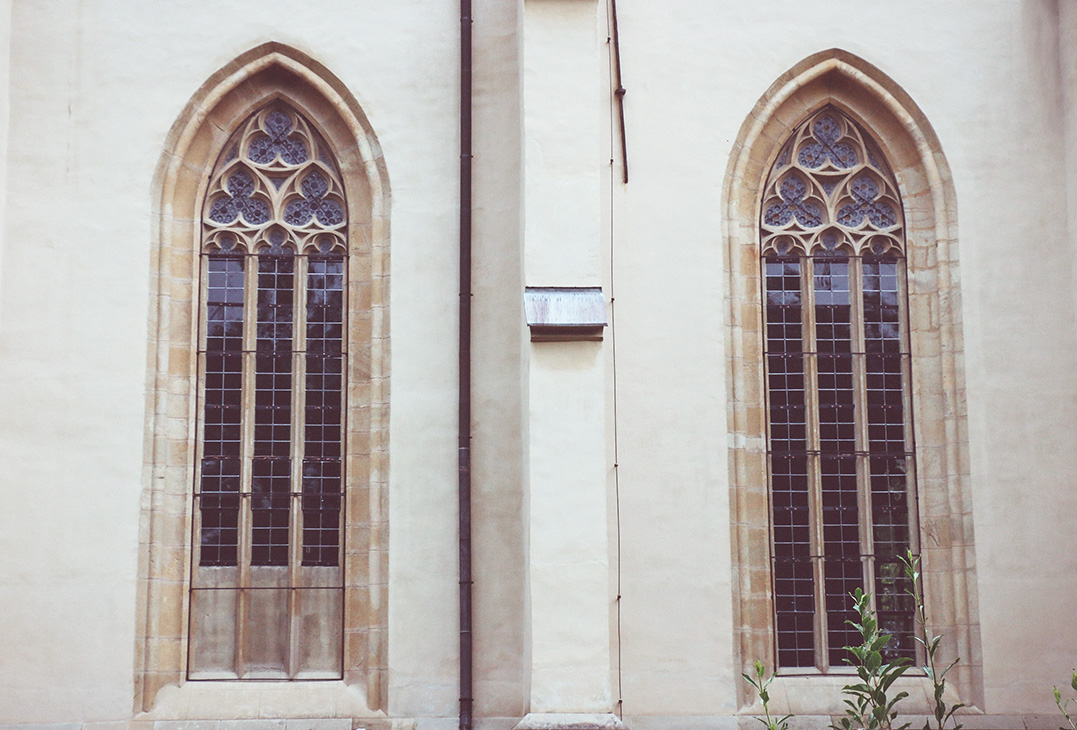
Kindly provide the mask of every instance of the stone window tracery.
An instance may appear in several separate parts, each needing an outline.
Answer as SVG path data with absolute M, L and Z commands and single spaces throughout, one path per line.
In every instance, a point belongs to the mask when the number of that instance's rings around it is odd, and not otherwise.
M 898 558 L 907 548 L 917 549 L 909 333 L 902 207 L 896 182 L 870 137 L 857 124 L 833 107 L 825 107 L 795 129 L 777 157 L 763 188 L 759 233 L 762 272 L 774 629 L 778 666 L 824 671 L 844 665 L 845 646 L 857 643 L 855 633 L 845 622 L 855 617 L 848 594 L 859 586 L 871 594 L 883 629 L 894 635 L 890 655 L 914 657 L 913 616 Z
M 193 678 L 325 679 L 342 677 L 344 578 L 343 512 L 346 367 L 347 220 L 344 187 L 328 145 L 301 113 L 278 101 L 251 115 L 233 135 L 210 177 L 201 224 L 200 417 L 195 479 L 188 677 Z

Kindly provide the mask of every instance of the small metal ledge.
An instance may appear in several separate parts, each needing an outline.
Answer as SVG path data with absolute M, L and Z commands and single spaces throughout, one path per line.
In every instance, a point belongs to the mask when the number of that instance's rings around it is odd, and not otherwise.
M 526 287 L 524 294 L 525 315 L 532 342 L 573 341 L 601 341 L 603 336 L 603 329 L 607 326 L 605 301 L 600 287 Z

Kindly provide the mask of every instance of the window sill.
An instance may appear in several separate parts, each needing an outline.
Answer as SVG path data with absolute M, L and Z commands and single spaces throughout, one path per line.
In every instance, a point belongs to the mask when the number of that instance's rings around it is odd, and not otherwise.
M 167 686 L 158 691 L 156 703 L 151 710 L 137 716 L 135 720 L 187 720 L 210 719 L 220 720 L 294 718 L 337 718 L 384 717 L 384 713 L 369 709 L 363 688 L 339 680 L 291 681 L 219 681 L 188 681 L 179 686 Z

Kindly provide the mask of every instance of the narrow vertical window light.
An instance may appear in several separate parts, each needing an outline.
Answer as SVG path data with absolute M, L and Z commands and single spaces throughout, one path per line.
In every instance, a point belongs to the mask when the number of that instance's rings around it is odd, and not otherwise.
M 303 472 L 303 512 L 304 524 L 302 561 L 304 565 L 336 565 L 339 548 L 339 537 L 342 418 L 341 397 L 343 302 L 343 260 L 339 257 L 318 257 L 310 259 L 307 289 L 307 326 L 305 440 Z
M 233 134 L 211 176 L 202 220 L 200 377 L 201 418 L 195 486 L 188 676 L 193 679 L 332 679 L 342 677 L 343 609 L 343 550 L 341 524 L 344 496 L 343 452 L 346 345 L 347 220 L 343 185 L 327 143 L 301 114 L 281 102 L 257 111 Z
M 916 551 L 914 461 L 902 206 L 894 178 L 870 136 L 840 111 L 829 107 L 817 112 L 793 132 L 775 162 L 764 188 L 760 228 L 763 280 L 774 605 L 778 666 L 824 671 L 844 665 L 845 646 L 857 643 L 856 631 L 845 622 L 854 616 L 849 593 L 859 587 L 872 594 L 881 627 L 893 635 L 888 651 L 891 656 L 914 657 L 913 616 L 898 558 L 909 547 Z

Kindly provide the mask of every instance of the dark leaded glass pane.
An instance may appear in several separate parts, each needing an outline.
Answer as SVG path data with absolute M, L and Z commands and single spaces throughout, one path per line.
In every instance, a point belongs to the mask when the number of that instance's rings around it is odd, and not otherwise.
M 238 354 L 206 353 L 205 358 L 205 399 L 203 419 L 203 456 L 208 457 L 239 457 L 241 450 L 242 355 Z
M 294 259 L 289 256 L 275 256 L 261 255 L 258 259 L 257 331 L 255 365 L 255 415 L 254 456 L 261 457 L 289 458 L 291 450 L 291 425 Z
M 774 573 L 776 616 L 776 640 L 779 665 L 785 667 L 810 667 L 815 665 L 814 648 L 814 617 L 815 613 L 813 561 L 807 558 L 776 557 L 774 561 Z
M 903 369 L 905 356 L 900 330 L 898 276 L 899 260 L 868 257 L 863 262 L 865 339 L 866 359 L 867 411 L 869 450 L 873 452 L 904 453 L 906 449 Z
M 206 351 L 213 353 L 241 352 L 242 348 L 244 289 L 244 265 L 242 257 L 218 256 L 207 256 L 207 271 L 206 316 Z
M 869 460 L 871 476 L 871 498 L 872 502 L 874 551 L 877 558 L 892 560 L 902 555 L 910 545 L 908 496 L 906 478 L 907 456 L 872 456 Z
M 899 260 L 870 257 L 865 257 L 862 262 L 865 332 L 865 350 L 871 353 L 896 353 L 902 351 L 899 327 L 899 294 L 897 277 Z
M 910 597 L 904 592 L 910 587 L 902 572 L 902 565 L 898 560 L 910 547 L 910 517 L 906 471 L 912 466 L 908 456 L 875 456 L 869 457 L 873 522 L 872 529 L 875 557 L 875 589 L 880 628 L 894 636 L 887 650 L 887 656 L 892 659 L 898 656 L 914 657 L 913 633 L 915 608 Z
M 910 548 L 910 516 L 907 475 L 911 473 L 911 456 L 906 454 L 904 369 L 907 356 L 900 330 L 900 300 L 899 281 L 903 259 L 866 257 L 862 263 L 865 331 L 868 440 L 873 525 L 872 532 L 875 558 L 875 588 L 880 626 L 894 636 L 887 652 L 891 659 L 899 656 L 914 657 L 913 635 L 914 605 L 905 591 L 908 586 L 897 558 Z
M 902 454 L 906 451 L 903 370 L 905 355 L 899 354 L 888 355 L 868 354 L 865 359 L 867 396 L 868 445 L 871 452 Z
M 816 258 L 814 262 L 814 277 L 820 449 L 820 492 L 823 530 L 824 586 L 826 601 L 829 663 L 840 664 L 845 656 L 844 646 L 856 642 L 856 632 L 844 622 L 855 617 L 850 593 L 863 585 L 859 525 L 855 406 L 851 321 L 850 264 L 848 259 Z
M 888 633 L 892 637 L 882 653 L 889 662 L 899 657 L 915 659 L 914 620 L 915 605 L 912 598 L 907 591 L 912 589 L 904 573 L 904 565 L 896 560 L 877 559 L 875 566 L 875 590 L 877 613 L 880 630 Z
M 774 585 L 778 658 L 783 667 L 805 667 L 814 665 L 814 616 L 815 610 L 813 568 L 810 553 L 810 522 L 802 325 L 801 260 L 795 257 L 770 257 L 765 260 L 766 282 L 766 347 L 771 459 L 771 494 L 774 555 Z
M 767 260 L 767 340 L 768 394 L 772 450 L 802 452 L 806 450 L 806 438 L 804 386 L 804 369 L 802 335 L 802 311 L 800 285 L 800 259 L 772 257 Z
M 242 258 L 210 255 L 206 260 L 207 272 L 206 309 L 206 350 L 204 357 L 203 453 L 198 505 L 201 525 L 200 546 L 200 564 L 206 566 L 235 565 L 237 560 L 239 499 L 241 467 L 242 363 L 244 266 Z
M 853 369 L 850 312 L 849 260 L 823 260 L 816 258 L 814 262 L 814 281 L 820 445 L 820 451 L 834 453 L 851 453 L 855 451 L 855 426 Z
M 344 258 L 339 256 L 319 257 L 309 259 L 307 289 L 307 328 L 303 500 L 303 565 L 337 565 L 339 560 L 339 519 L 342 488 L 343 350 L 343 306 Z
M 251 565 L 288 565 L 290 497 L 290 458 L 257 458 L 253 459 L 252 470 L 251 497 L 252 523 Z
M 858 618 L 853 599 L 850 595 L 856 588 L 863 586 L 862 572 L 863 568 L 859 555 L 852 558 L 828 558 L 824 561 L 827 625 L 828 663 L 833 667 L 841 667 L 850 656 L 845 646 L 857 646 L 860 642 L 860 633 L 846 622 Z
M 306 459 L 304 465 L 302 508 L 303 512 L 303 565 L 332 566 L 339 564 L 339 523 L 342 504 L 342 488 L 341 462 L 337 460 Z
M 196 496 L 201 519 L 200 552 L 199 564 L 203 566 L 233 566 L 237 564 L 240 469 L 240 459 L 204 458 L 201 463 L 201 480 L 200 491 Z
M 774 588 L 776 619 L 776 635 L 779 663 L 786 667 L 809 667 L 814 665 L 814 623 L 815 607 L 813 563 L 810 553 L 810 520 L 807 457 L 805 453 L 787 454 L 775 453 L 771 455 L 772 511 Z
M 252 529 L 251 565 L 288 565 L 288 530 L 290 506 L 292 362 L 294 263 L 293 256 L 258 255 L 257 327 L 255 363 L 254 452 L 251 489 Z
M 772 489 L 772 516 L 774 551 L 775 557 L 791 557 L 806 558 L 810 556 L 810 520 L 807 460 L 806 454 L 788 454 L 774 453 L 771 457 Z
M 806 453 L 788 454 L 773 453 L 771 457 L 772 487 L 772 522 L 774 553 L 774 588 L 779 661 L 783 667 L 807 667 L 814 665 L 814 623 L 815 605 L 813 567 L 810 552 L 810 521 L 807 460 Z
M 859 518 L 857 495 L 857 457 L 853 454 L 833 455 L 825 454 L 820 456 L 821 496 L 823 531 L 823 549 L 825 558 L 860 559 Z
M 257 347 L 259 352 L 290 353 L 292 348 L 294 299 L 293 295 L 295 263 L 294 257 L 287 255 L 276 255 L 260 254 L 258 258 Z

